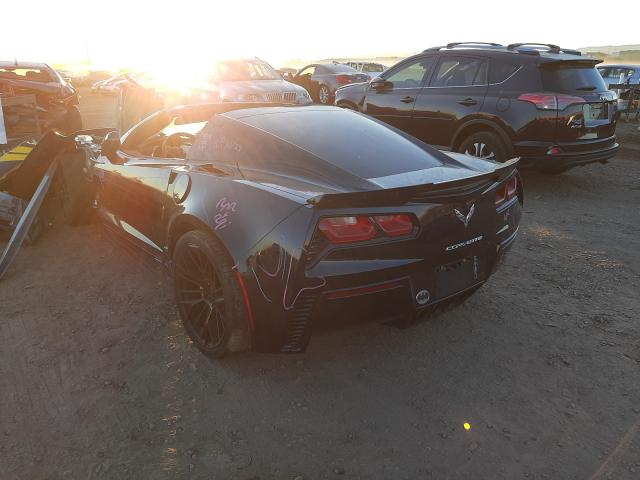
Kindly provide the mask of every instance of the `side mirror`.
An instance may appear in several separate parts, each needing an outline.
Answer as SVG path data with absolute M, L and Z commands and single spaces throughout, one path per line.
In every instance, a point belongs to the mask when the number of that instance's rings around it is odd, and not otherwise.
M 106 136 L 101 146 L 101 150 L 102 154 L 106 156 L 111 162 L 117 164 L 122 163 L 122 159 L 118 155 L 117 153 L 121 146 L 120 137 L 116 131 L 110 131 Z
M 378 76 L 372 79 L 369 84 L 371 88 L 377 91 L 387 90 L 392 88 L 393 87 L 393 83 L 386 80 Z

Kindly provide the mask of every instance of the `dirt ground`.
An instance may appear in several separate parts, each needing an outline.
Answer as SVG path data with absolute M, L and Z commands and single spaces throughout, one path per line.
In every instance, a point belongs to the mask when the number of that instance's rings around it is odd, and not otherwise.
M 578 168 L 556 177 L 524 172 L 526 201 L 520 236 L 500 271 L 462 307 L 402 331 L 376 322 L 317 331 L 304 355 L 243 354 L 216 362 L 206 358 L 190 345 L 176 315 L 170 282 L 159 273 L 138 264 L 105 237 L 98 225 L 75 228 L 57 225 L 36 245 L 24 248 L 7 277 L 0 284 L 0 479 L 300 479 L 640 479 L 640 135 L 635 126 L 620 124 L 624 150 L 612 163 Z M 87 126 L 108 123 L 111 108 L 106 100 L 90 96 L 82 99 Z

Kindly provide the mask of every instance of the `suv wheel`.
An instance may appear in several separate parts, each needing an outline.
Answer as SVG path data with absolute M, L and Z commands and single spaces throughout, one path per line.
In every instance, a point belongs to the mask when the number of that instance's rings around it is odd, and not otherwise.
M 499 162 L 503 162 L 507 160 L 507 156 L 506 149 L 503 142 L 497 134 L 490 132 L 477 132 L 464 139 L 458 148 L 458 152 L 484 159 Z

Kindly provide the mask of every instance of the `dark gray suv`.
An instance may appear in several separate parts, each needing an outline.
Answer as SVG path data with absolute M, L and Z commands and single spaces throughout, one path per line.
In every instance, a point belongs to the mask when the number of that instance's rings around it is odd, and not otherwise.
M 581 56 L 580 52 L 552 45 L 524 44 L 503 45 L 476 43 L 456 43 L 441 47 L 433 47 L 400 62 L 369 82 L 342 87 L 336 91 L 334 104 L 373 116 L 438 147 L 498 161 L 521 156 L 523 166 L 533 166 L 543 171 L 562 172 L 574 166 L 597 162 L 605 162 L 619 151 L 615 133 L 617 115 L 615 93 L 610 91 L 595 67 L 601 61 Z

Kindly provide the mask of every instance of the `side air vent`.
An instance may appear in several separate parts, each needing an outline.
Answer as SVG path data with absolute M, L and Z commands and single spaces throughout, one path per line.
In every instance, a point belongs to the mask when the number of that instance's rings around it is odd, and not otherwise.
M 281 350 L 284 353 L 294 353 L 304 351 L 308 343 L 311 331 L 311 326 L 312 313 L 315 299 L 315 295 L 311 292 L 301 294 L 299 298 L 296 300 L 294 308 L 289 313 L 289 319 L 287 324 L 286 341 Z

